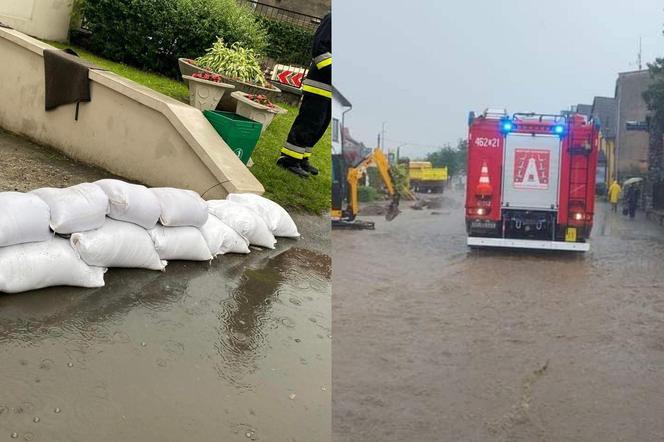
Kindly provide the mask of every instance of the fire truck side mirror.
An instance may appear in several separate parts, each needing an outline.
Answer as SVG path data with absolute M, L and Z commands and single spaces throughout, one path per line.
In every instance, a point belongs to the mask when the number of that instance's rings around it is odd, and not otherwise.
M 470 111 L 468 115 L 468 126 L 470 126 L 474 120 L 475 118 L 475 113 L 474 111 Z

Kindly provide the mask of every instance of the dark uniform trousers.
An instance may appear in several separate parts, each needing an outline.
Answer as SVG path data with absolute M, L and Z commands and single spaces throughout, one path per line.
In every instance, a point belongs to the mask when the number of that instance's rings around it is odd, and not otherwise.
M 298 114 L 290 130 L 286 143 L 281 150 L 281 154 L 297 159 L 304 159 L 311 156 L 313 146 L 321 139 L 326 131 L 331 119 L 331 107 L 332 89 L 331 85 L 332 69 L 332 55 L 328 52 L 315 57 L 310 67 L 306 78 L 302 84 L 303 97 Z

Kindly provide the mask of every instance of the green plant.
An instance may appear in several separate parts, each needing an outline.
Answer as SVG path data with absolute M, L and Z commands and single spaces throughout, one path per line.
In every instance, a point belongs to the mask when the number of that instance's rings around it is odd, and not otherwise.
M 265 86 L 267 82 L 261 68 L 257 55 L 253 50 L 244 48 L 237 43 L 233 43 L 230 47 L 224 43 L 223 38 L 218 38 L 211 48 L 206 50 L 206 54 L 200 57 L 195 60 L 196 64 L 201 67 L 234 79 Z
M 397 164 L 395 165 L 391 165 L 390 168 L 391 175 L 394 182 L 394 186 L 398 193 L 403 196 L 408 193 L 409 187 L 409 181 L 407 165 L 405 164 Z
M 80 27 L 82 20 L 82 13 L 85 2 L 85 0 L 74 0 L 73 4 L 72 9 L 70 24 L 71 29 L 77 29 Z
M 358 186 L 358 198 L 360 202 L 371 202 L 377 200 L 378 193 L 376 189 L 370 186 Z
M 279 63 L 306 66 L 311 62 L 314 32 L 287 22 L 280 21 L 263 17 L 258 17 L 259 21 L 267 33 L 268 46 L 266 47 L 265 54 Z
M 82 13 L 87 28 L 91 33 L 87 48 L 104 57 L 151 71 L 178 78 L 177 58 L 191 58 L 201 55 L 219 36 L 230 44 L 236 43 L 259 54 L 265 50 L 267 43 L 266 33 L 251 10 L 238 4 L 236 0 L 83 0 Z
M 432 163 L 433 167 L 447 167 L 449 175 L 452 176 L 465 172 L 467 151 L 467 140 L 463 139 L 459 139 L 456 148 L 453 148 L 449 143 L 437 151 L 427 155 L 426 160 Z

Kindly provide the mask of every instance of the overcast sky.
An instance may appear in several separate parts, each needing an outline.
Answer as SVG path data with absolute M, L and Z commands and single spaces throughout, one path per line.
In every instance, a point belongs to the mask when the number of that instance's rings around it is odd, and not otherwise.
M 374 147 L 382 121 L 386 122 L 386 144 L 389 149 L 406 142 L 422 145 L 402 148 L 402 154 L 413 157 L 466 136 L 467 111 L 481 111 L 488 106 L 506 107 L 509 112 L 557 112 L 579 102 L 591 104 L 594 95 L 613 96 L 617 73 L 637 69 L 638 40 L 641 36 L 644 65 L 658 56 L 664 57 L 664 2 L 660 0 L 560 0 L 553 2 L 530 0 L 476 0 L 472 1 L 412 0 L 408 2 L 389 0 L 333 0 L 333 22 L 334 84 L 353 104 L 353 110 L 345 116 L 353 136 Z

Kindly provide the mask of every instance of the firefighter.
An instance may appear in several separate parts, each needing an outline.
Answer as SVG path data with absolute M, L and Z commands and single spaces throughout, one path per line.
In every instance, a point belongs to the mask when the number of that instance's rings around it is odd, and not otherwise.
M 312 154 L 312 149 L 325 133 L 331 118 L 331 105 L 332 91 L 331 80 L 332 74 L 331 33 L 331 13 L 328 13 L 322 20 L 315 34 L 313 46 L 313 58 L 306 78 L 302 84 L 303 97 L 298 114 L 292 126 L 285 144 L 281 149 L 281 157 L 276 161 L 278 165 L 299 176 L 304 177 L 311 175 L 318 175 L 318 170 L 308 161 Z
M 613 212 L 617 212 L 617 208 L 620 195 L 621 191 L 621 187 L 615 179 L 608 189 L 608 193 L 609 201 L 611 205 Z

